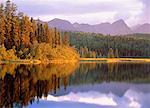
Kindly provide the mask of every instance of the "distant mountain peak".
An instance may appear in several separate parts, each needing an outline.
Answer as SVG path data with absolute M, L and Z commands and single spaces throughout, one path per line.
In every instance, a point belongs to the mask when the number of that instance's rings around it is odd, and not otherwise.
M 144 33 L 149 34 L 150 32 L 150 24 L 148 23 L 144 23 L 144 24 L 136 26 L 137 27 L 133 28 L 133 32 L 136 33 Z
M 80 24 L 76 22 L 74 23 L 72 24 L 74 25 L 76 25 Z
M 73 26 L 69 21 L 60 19 L 58 18 L 56 18 L 52 20 L 48 22 L 48 23 L 50 27 L 55 27 L 62 30 L 70 30 L 68 31 L 73 30 L 74 30 L 74 27 Z
M 129 26 L 128 28 L 128 26 L 123 19 L 120 19 L 116 21 L 111 24 L 107 22 L 106 23 L 102 23 L 94 25 L 87 24 L 83 23 L 80 24 L 76 22 L 77 23 L 73 23 L 73 24 L 66 20 L 61 19 L 57 18 L 54 19 L 48 22 L 50 28 L 51 27 L 55 27 L 61 30 L 70 31 L 75 31 L 90 32 L 106 34 L 117 35 L 121 35 L 135 33 L 150 33 L 149 27 L 150 29 L 150 24 L 146 23 L 142 25 L 139 26 L 138 29 L 133 31 Z
M 118 24 L 119 25 L 128 25 L 124 22 L 125 21 L 121 19 L 119 20 L 118 20 L 112 23 L 112 25 Z
M 59 22 L 66 23 L 64 22 L 71 23 L 69 21 L 57 18 L 55 18 L 50 21 L 48 22 Z
M 52 21 L 57 20 L 61 20 L 63 19 L 55 18 L 53 19 L 52 20 Z
M 131 30 L 126 23 L 125 24 L 124 20 L 120 19 L 121 20 L 118 20 L 113 23 L 112 24 L 112 29 L 111 27 L 112 32 L 109 34 L 114 34 L 115 35 L 119 34 L 120 35 L 125 34 L 129 34 L 133 32 Z
M 122 19 L 120 19 L 114 22 L 123 22 L 124 24 L 124 20 Z

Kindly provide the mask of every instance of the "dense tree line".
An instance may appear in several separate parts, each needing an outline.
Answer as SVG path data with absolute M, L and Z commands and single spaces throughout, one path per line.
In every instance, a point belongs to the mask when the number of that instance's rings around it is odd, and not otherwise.
M 150 35 L 148 34 L 137 34 L 122 36 L 115 36 L 105 35 L 93 33 L 74 32 L 73 32 L 69 32 L 70 40 L 71 45 L 77 46 L 76 47 L 80 53 L 80 55 L 82 51 L 81 50 L 82 48 L 86 48 L 84 49 L 86 52 L 88 48 L 88 51 L 92 51 L 96 52 L 97 55 L 103 57 L 109 57 L 110 54 L 108 53 L 112 52 L 114 53 L 110 55 L 114 55 L 114 57 L 150 57 Z M 111 51 L 112 50 L 114 51 Z
M 48 46 L 46 50 L 55 49 L 58 51 L 57 48 L 60 47 L 62 47 L 58 50 L 65 48 L 70 48 L 69 51 L 71 48 L 69 43 L 68 33 L 61 33 L 58 29 L 54 28 L 49 28 L 47 23 L 42 22 L 39 20 L 34 20 L 34 19 L 29 17 L 23 13 L 19 12 L 18 14 L 17 10 L 17 6 L 13 3 L 12 3 L 8 0 L 7 0 L 6 4 L 0 4 L 0 46 L 2 49 L 3 45 L 6 49 L 5 53 L 8 50 L 13 49 L 16 51 L 14 52 L 19 58 L 23 59 L 34 58 L 35 55 L 38 49 L 39 48 L 35 48 L 35 46 L 38 47 L 44 44 L 45 45 Z M 52 55 L 49 55 L 45 54 L 45 55 L 50 57 Z M 34 52 L 34 56 L 33 53 L 30 52 Z M 61 38 L 64 37 L 63 39 Z M 42 47 L 45 48 L 44 46 Z M 5 57 L 0 57 L 3 58 Z

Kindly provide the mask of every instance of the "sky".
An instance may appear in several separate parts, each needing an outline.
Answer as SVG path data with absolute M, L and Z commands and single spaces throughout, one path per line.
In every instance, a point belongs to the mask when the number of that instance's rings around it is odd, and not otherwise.
M 150 9 L 150 0 L 10 0 L 13 1 L 18 6 L 18 10 L 25 13 L 30 16 L 34 17 L 36 19 L 38 18 L 44 21 L 49 21 L 55 18 L 58 18 L 70 21 L 71 23 L 75 23 L 76 22 L 80 23 L 97 24 L 105 22 L 109 22 L 111 23 L 117 20 L 122 19 L 130 26 L 134 26 L 134 25 L 146 23 L 150 23 L 150 12 L 148 12 Z M 1 1 L 5 2 L 7 0 L 0 0 Z

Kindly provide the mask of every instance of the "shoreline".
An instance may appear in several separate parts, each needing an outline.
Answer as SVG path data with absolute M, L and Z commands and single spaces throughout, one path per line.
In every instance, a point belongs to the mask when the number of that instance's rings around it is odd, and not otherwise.
M 36 60 L 8 60 L 0 61 L 0 64 L 9 64 L 13 63 L 18 64 L 47 64 L 51 63 L 56 64 L 73 63 L 80 62 L 86 63 L 95 62 L 100 62 L 115 63 L 125 63 L 123 62 L 132 63 L 150 63 L 150 58 L 81 58 L 78 60 L 58 60 L 60 59 L 46 61 Z
M 51 60 L 47 61 L 35 60 L 3 60 L 5 61 L 0 61 L 0 64 L 9 64 L 13 63 L 18 64 L 36 64 L 34 65 L 43 64 L 47 64 L 51 63 L 56 64 L 60 64 L 71 63 L 75 63 L 79 61 L 80 60 Z
M 146 63 L 150 63 L 150 58 L 80 58 L 80 61 L 87 62 L 101 61 L 107 62 L 110 63 L 116 63 L 129 62 L 127 63 L 132 62 L 136 63 L 134 62 L 139 63 L 143 62 Z

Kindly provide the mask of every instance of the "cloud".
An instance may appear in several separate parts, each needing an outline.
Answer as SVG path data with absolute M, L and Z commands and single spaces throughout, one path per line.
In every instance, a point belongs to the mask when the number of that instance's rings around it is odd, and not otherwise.
M 115 2 L 110 3 L 104 2 L 92 2 L 94 3 L 88 2 L 89 1 L 83 3 L 84 0 L 81 2 L 74 2 L 64 1 L 66 0 L 62 1 L 58 1 L 58 0 L 55 1 L 51 0 L 53 1 L 48 1 L 46 2 L 46 0 L 45 1 L 45 2 L 42 1 L 43 2 L 39 1 L 38 3 L 34 3 L 34 0 L 29 1 L 31 2 L 27 1 L 23 1 L 15 2 L 20 6 L 20 10 L 21 10 L 33 15 L 55 15 L 62 14 L 67 15 L 78 14 L 82 14 L 102 12 L 109 12 L 117 10 L 123 7 L 126 8 L 123 6 L 115 4 Z M 73 0 L 69 0 L 71 1 Z M 88 0 L 90 1 L 92 0 Z M 112 6 L 113 4 L 113 8 Z
M 60 14 L 56 15 L 44 15 L 39 17 L 35 17 L 35 19 L 38 19 L 39 18 L 45 21 L 47 21 L 48 18 L 49 20 L 55 18 L 59 18 L 67 20 L 73 23 L 76 22 L 82 23 L 95 24 L 103 22 L 107 22 L 107 21 L 111 22 L 115 21 L 114 18 L 114 17 L 116 13 L 117 12 L 106 12 L 108 13 L 103 12 L 99 12 L 97 13 L 93 13 L 81 14 L 67 15 L 58 15 Z
M 123 19 L 130 25 L 134 25 L 140 22 L 144 22 L 149 21 L 148 11 L 150 6 L 149 5 L 149 0 L 93 0 L 67 0 L 38 0 L 38 3 L 37 0 L 12 0 L 13 2 L 17 4 L 20 11 L 24 12 L 33 17 L 38 18 L 38 17 L 45 21 L 48 21 L 56 17 L 63 18 L 72 22 L 87 23 L 93 24 L 97 24 L 101 22 L 107 21 L 108 22 L 112 22 L 119 19 Z
M 114 94 L 110 93 L 102 93 L 94 91 L 85 92 L 81 92 L 73 93 L 73 92 L 63 96 L 56 96 L 56 97 L 52 95 L 48 95 L 48 96 L 45 100 L 44 96 L 43 99 L 40 99 L 40 103 L 45 102 L 47 102 L 47 106 L 51 106 L 53 103 L 53 106 L 55 107 L 60 104 L 63 104 L 60 106 L 66 106 L 66 104 L 71 103 L 73 104 L 74 102 L 74 108 L 78 103 L 78 108 L 85 107 L 84 105 L 88 105 L 86 104 L 92 105 L 96 105 L 97 107 L 95 108 L 99 108 L 100 106 L 112 108 L 114 107 L 117 108 L 148 108 L 150 105 L 149 101 L 150 99 L 150 93 L 145 93 L 137 91 L 133 89 L 128 89 L 125 94 L 121 97 L 118 96 Z M 34 107 L 34 104 L 31 106 Z M 40 106 L 40 105 L 41 104 L 37 105 Z M 54 102 L 58 102 L 56 103 Z M 79 104 L 80 102 L 80 106 Z
M 47 101 L 55 101 L 60 102 L 67 101 L 76 102 L 85 103 L 92 104 L 101 105 L 105 106 L 103 105 L 111 106 L 115 106 L 117 105 L 116 102 L 115 103 L 111 95 L 112 94 L 105 95 L 107 94 L 99 94 L 101 93 L 90 91 L 92 92 L 78 93 L 71 93 L 65 96 L 55 97 L 51 95 L 50 94 L 47 98 Z
M 150 0 L 141 0 L 141 2 L 142 2 L 144 6 L 142 10 L 142 12 L 139 16 L 139 21 L 141 22 L 145 22 L 146 24 L 146 22 L 149 23 L 150 23 L 150 11 L 149 13 L 150 7 Z

